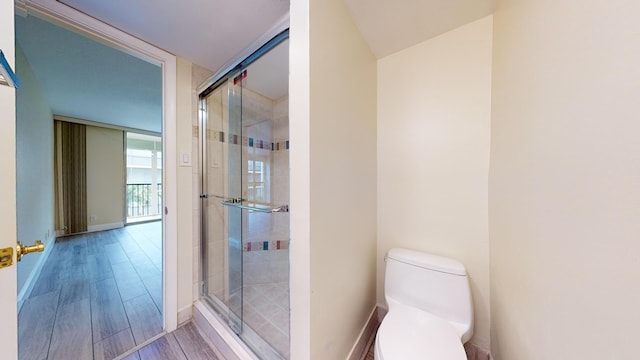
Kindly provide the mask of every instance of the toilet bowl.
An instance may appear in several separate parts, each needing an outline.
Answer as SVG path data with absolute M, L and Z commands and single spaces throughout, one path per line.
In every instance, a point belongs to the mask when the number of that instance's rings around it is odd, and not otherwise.
M 466 360 L 466 355 L 459 335 L 449 323 L 428 313 L 400 305 L 402 307 L 388 314 L 379 328 L 375 348 L 375 359 L 380 360 L 438 359 L 443 360 Z
M 387 267 L 385 273 L 385 296 L 389 309 L 378 330 L 375 343 L 374 356 L 376 360 L 467 360 L 463 345 L 472 335 L 473 315 L 471 298 L 467 275 L 463 265 L 454 260 L 403 249 L 391 249 L 386 257 Z

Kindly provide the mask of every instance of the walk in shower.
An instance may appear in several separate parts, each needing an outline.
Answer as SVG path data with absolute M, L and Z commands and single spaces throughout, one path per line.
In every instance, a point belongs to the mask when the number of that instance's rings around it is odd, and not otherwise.
M 261 359 L 289 359 L 289 150 L 288 85 L 288 31 L 277 36 L 229 73 L 200 94 L 199 101 L 201 116 L 200 132 L 202 184 L 202 285 L 201 296 Z

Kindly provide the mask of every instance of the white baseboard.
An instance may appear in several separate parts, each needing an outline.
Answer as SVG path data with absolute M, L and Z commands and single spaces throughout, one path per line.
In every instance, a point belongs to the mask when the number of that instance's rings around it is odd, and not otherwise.
M 18 303 L 18 313 L 20 312 L 21 308 L 25 301 L 29 298 L 34 287 L 36 282 L 40 275 L 43 267 L 52 251 L 55 245 L 55 236 L 46 243 L 45 250 L 40 258 L 40 260 L 33 269 L 26 280 L 19 292 L 17 297 Z
M 90 232 L 102 231 L 106 230 L 110 230 L 124 227 L 124 222 L 114 222 L 116 223 L 102 224 L 88 226 L 87 231 Z
M 178 316 L 177 314 L 178 320 L 178 326 L 180 326 L 188 322 L 192 319 L 193 311 L 193 307 L 194 306 L 190 305 L 188 306 L 178 310 Z
M 468 360 L 493 360 L 492 356 L 489 350 L 483 348 L 472 342 L 467 342 L 464 346 L 465 350 Z
M 349 354 L 347 360 L 360 360 L 365 357 L 369 347 L 374 342 L 376 334 L 378 328 L 380 323 L 379 312 L 379 308 L 376 304 L 372 310 L 367 320 Z

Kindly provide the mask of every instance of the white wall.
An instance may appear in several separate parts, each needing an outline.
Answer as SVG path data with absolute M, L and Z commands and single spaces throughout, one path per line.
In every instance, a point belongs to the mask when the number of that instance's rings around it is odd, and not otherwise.
M 193 267 L 193 210 L 194 204 L 198 202 L 194 196 L 192 187 L 194 175 L 193 166 L 181 166 L 178 158 L 177 179 L 177 193 L 178 201 L 177 205 L 178 225 L 178 321 L 182 322 L 190 318 L 193 299 L 192 293 L 194 272 Z M 192 156 L 192 128 L 192 64 L 187 60 L 177 57 L 177 132 L 176 137 L 178 157 L 185 153 Z
M 363 40 L 341 0 L 312 0 L 292 3 L 291 12 L 292 29 L 290 63 L 290 79 L 291 255 L 292 359 L 345 359 L 375 304 L 376 189 L 376 60 Z
M 124 146 L 123 131 L 93 126 L 86 126 L 86 160 L 87 192 L 87 205 L 88 227 L 89 231 L 100 230 L 124 226 Z
M 490 134 L 492 17 L 489 16 L 379 60 L 378 65 L 378 194 L 377 300 L 384 305 L 384 256 L 391 247 L 403 247 L 458 259 L 465 265 L 470 277 L 476 320 L 473 342 L 485 349 L 489 349 L 489 249 L 488 226 L 488 181 Z
M 291 359 L 307 360 L 311 358 L 311 332 L 310 231 L 311 212 L 310 207 L 310 129 L 310 87 L 309 0 L 292 1 L 290 5 L 290 20 L 291 26 L 289 56 L 289 115 L 290 137 L 290 299 L 290 335 Z
M 16 72 L 21 82 L 21 86 L 16 93 L 16 190 L 17 230 L 18 240 L 26 245 L 30 245 L 41 239 L 47 249 L 51 246 L 54 236 L 54 195 L 53 170 L 53 120 L 51 110 L 46 100 L 26 58 L 20 47 L 16 45 Z M 32 272 L 38 268 L 45 254 L 41 253 L 35 253 L 24 257 L 18 266 L 18 292 L 20 293 L 29 278 L 33 276 Z
M 638 359 L 637 337 L 640 320 L 640 136 L 639 106 L 640 92 L 640 2 L 633 0 L 596 1 L 502 0 L 495 13 L 490 198 L 492 349 L 496 360 L 561 359 Z

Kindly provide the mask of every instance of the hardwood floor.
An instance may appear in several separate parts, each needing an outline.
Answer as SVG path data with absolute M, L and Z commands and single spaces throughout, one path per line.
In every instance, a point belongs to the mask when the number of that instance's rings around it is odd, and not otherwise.
M 374 360 L 374 343 L 370 344 L 366 354 L 364 358 L 364 360 Z
M 194 324 L 190 322 L 185 325 L 155 341 L 136 352 L 124 358 L 123 360 L 216 360 L 223 359 L 202 337 Z
M 24 304 L 19 314 L 19 360 L 48 360 L 61 359 L 68 360 L 111 359 L 144 342 L 162 331 L 162 249 L 161 222 L 155 222 L 130 226 L 120 229 L 67 237 L 58 239 L 29 298 Z M 146 350 L 138 355 L 147 359 L 162 359 L 162 357 L 150 357 L 153 350 Z M 169 349 L 174 346 L 175 335 L 173 340 L 168 339 L 164 348 Z

